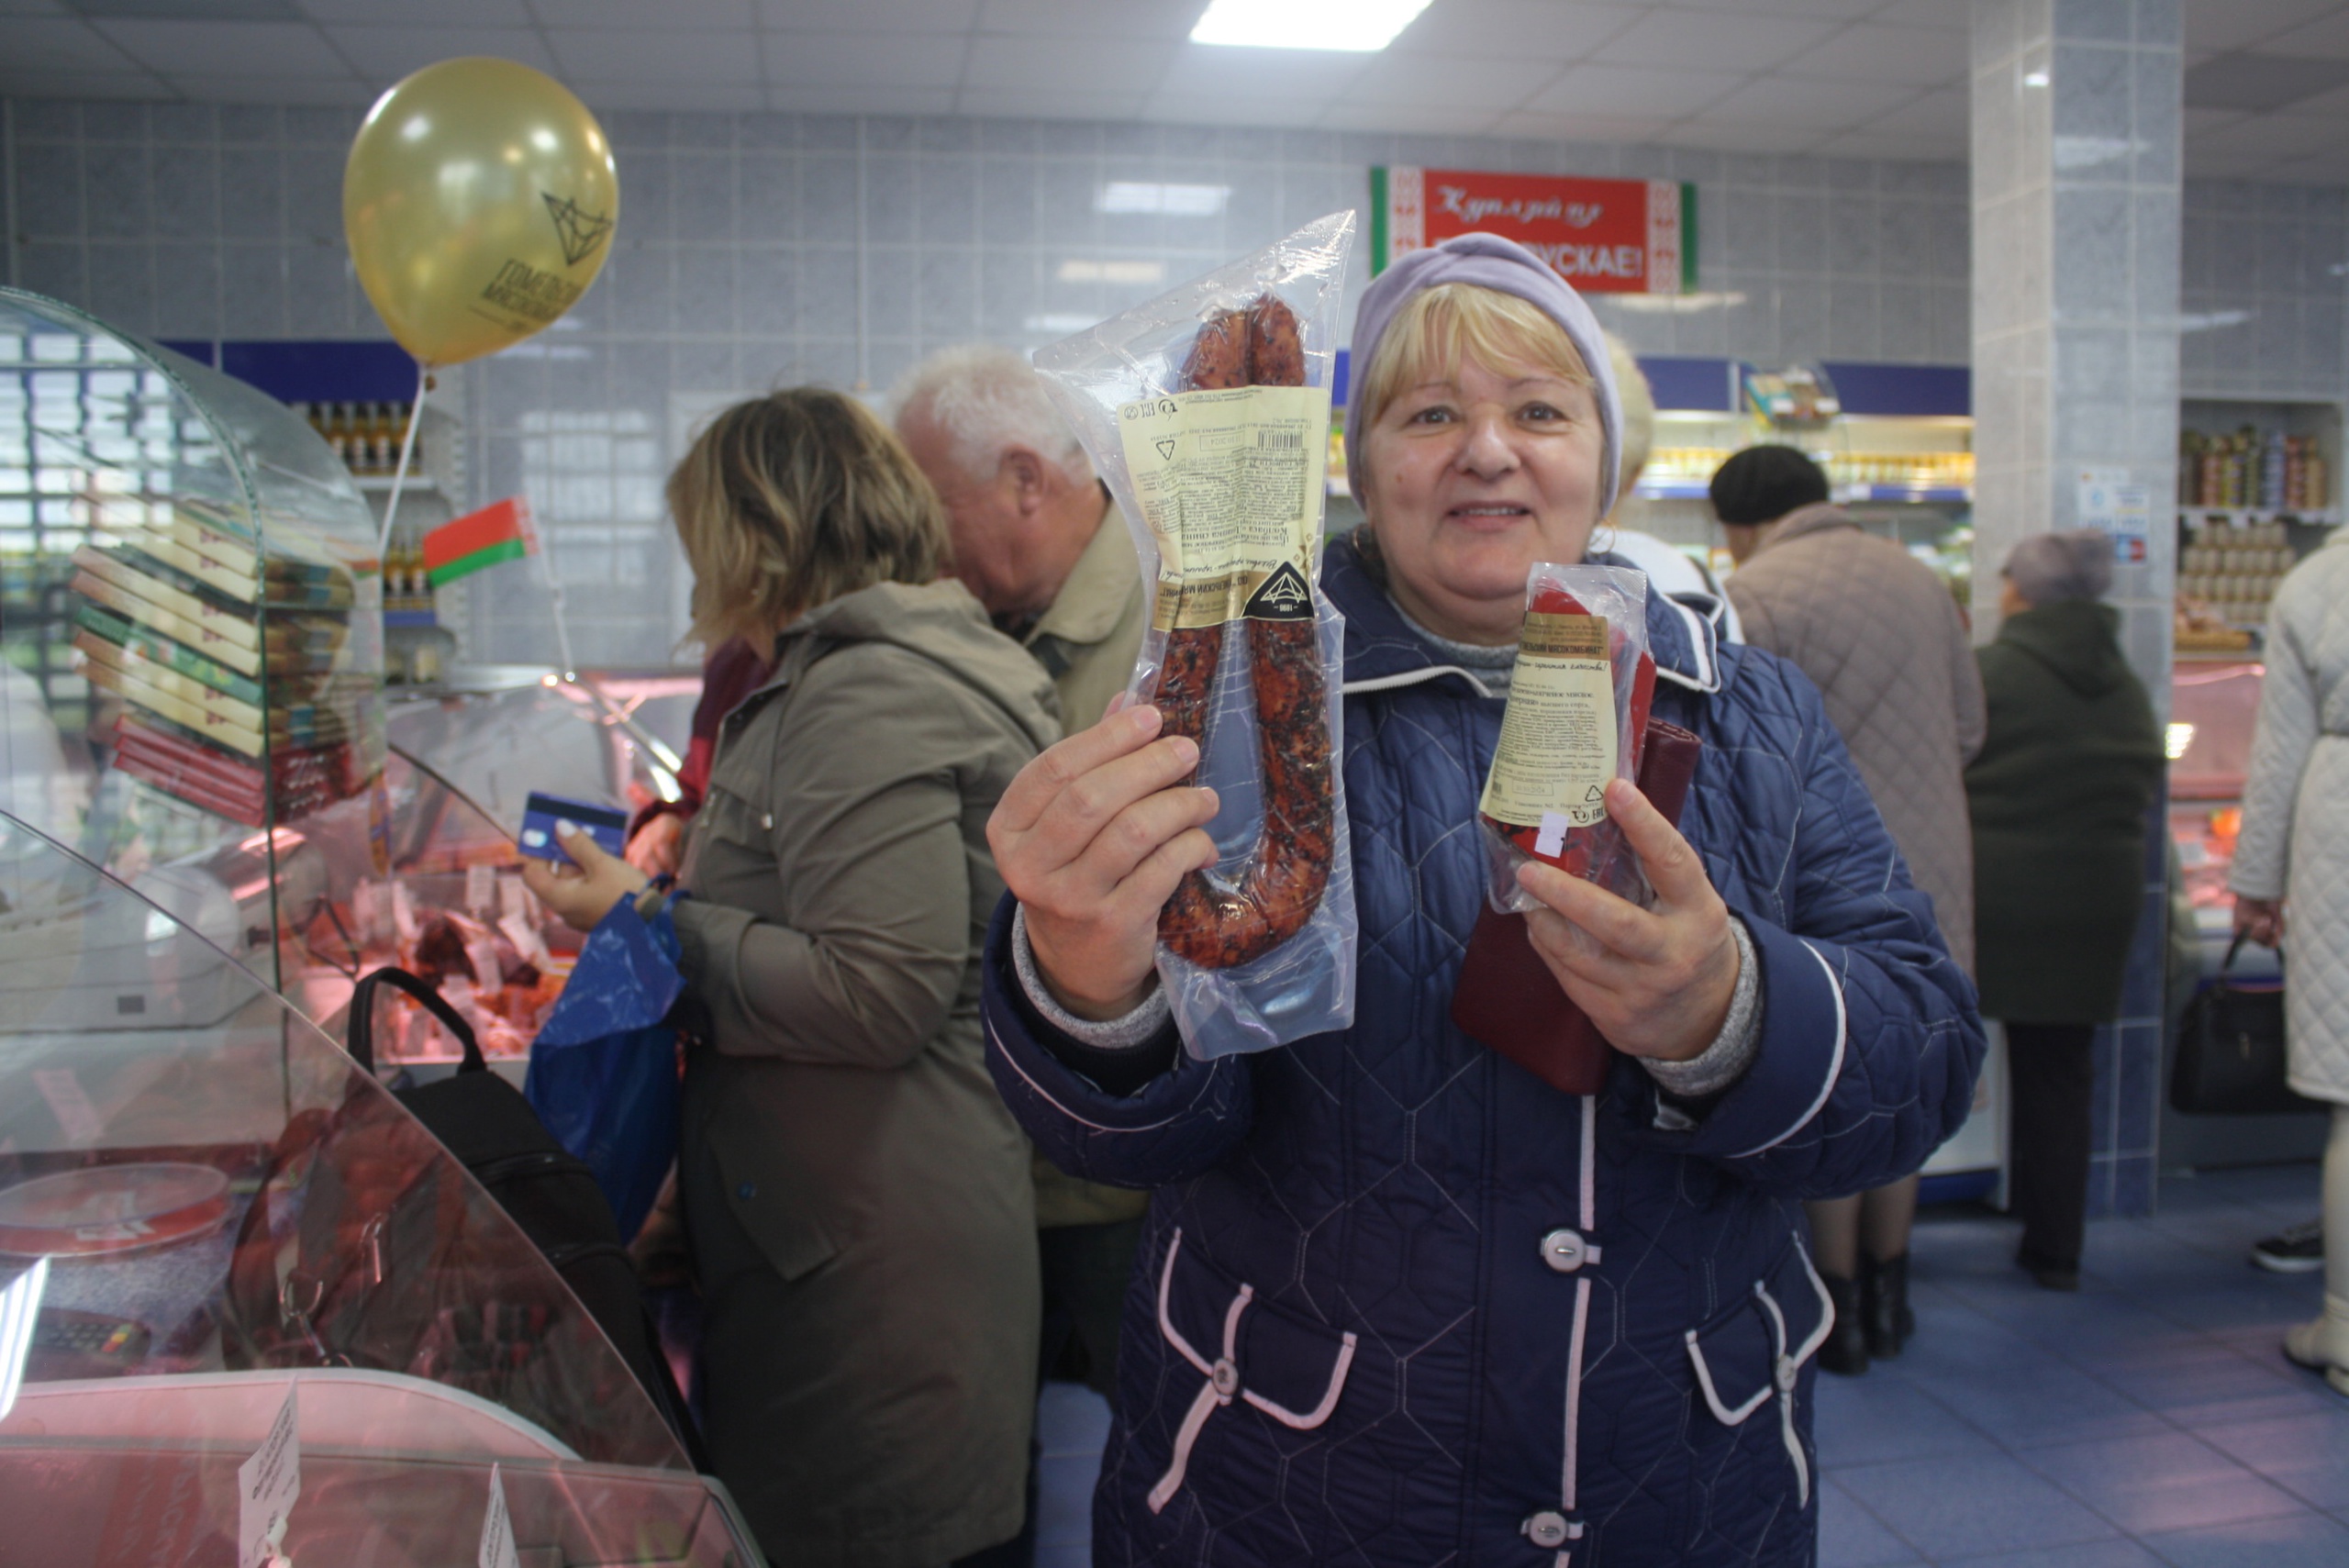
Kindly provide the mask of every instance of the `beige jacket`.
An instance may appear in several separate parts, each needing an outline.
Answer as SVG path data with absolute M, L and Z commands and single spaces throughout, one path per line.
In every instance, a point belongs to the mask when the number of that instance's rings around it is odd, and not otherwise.
M 870 587 L 818 608 L 783 634 L 775 673 L 724 720 L 705 805 L 693 823 L 677 917 L 685 976 L 708 1016 L 708 1040 L 688 1053 L 681 1172 L 685 1214 L 707 1313 L 707 1436 L 716 1462 L 777 1568 L 930 1568 L 1012 1536 L 1021 1524 L 1041 1312 L 1029 1149 L 984 1067 L 979 1006 L 981 943 L 1003 889 L 984 837 L 987 817 L 1018 770 L 1059 735 L 1049 682 L 957 582 Z
M 1028 651 L 1052 675 L 1064 730 L 1071 735 L 1097 722 L 1113 698 L 1127 688 L 1145 625 L 1146 600 L 1132 538 L 1114 506 L 1106 506 L 1098 528 L 1052 604 L 1026 636 Z M 1147 1210 L 1147 1194 L 1085 1182 L 1063 1173 L 1039 1152 L 1033 1162 L 1038 1224 L 1041 1229 L 1136 1219 Z
M 1820 504 L 1794 511 L 1765 532 L 1756 553 L 1730 576 L 1725 588 L 1742 617 L 1746 642 L 1789 660 L 1814 681 L 1917 884 L 1931 896 L 1944 937 L 1957 962 L 1971 973 L 1974 958 L 1972 847 L 1963 769 L 1983 744 L 1986 715 L 1979 671 L 1954 597 L 1927 567 L 1889 540 L 1865 533 L 1839 507 Z
M 1063 730 L 1072 735 L 1098 722 L 1110 701 L 1127 687 L 1144 628 L 1146 606 L 1138 558 L 1130 535 L 1114 506 L 1106 506 L 1098 528 L 1053 602 L 1025 636 L 1025 646 L 1052 675 L 1059 696 Z

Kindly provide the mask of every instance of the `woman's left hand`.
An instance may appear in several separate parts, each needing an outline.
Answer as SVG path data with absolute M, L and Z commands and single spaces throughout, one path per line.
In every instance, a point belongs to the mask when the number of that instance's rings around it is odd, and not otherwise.
M 1547 906 L 1528 915 L 1531 942 L 1564 988 L 1615 1048 L 1633 1056 L 1676 1062 L 1697 1058 L 1716 1040 L 1726 1019 L 1738 980 L 1740 958 L 1726 908 L 1691 846 L 1632 784 L 1620 778 L 1607 785 L 1607 808 L 1639 857 L 1657 899 L 1647 910 L 1578 877 L 1536 861 L 1519 867 L 1519 884 Z
M 617 903 L 643 890 L 651 879 L 626 861 L 604 851 L 585 831 L 560 822 L 556 828 L 562 849 L 573 863 L 560 863 L 528 858 L 522 871 L 524 884 L 559 917 L 576 931 L 591 931 Z

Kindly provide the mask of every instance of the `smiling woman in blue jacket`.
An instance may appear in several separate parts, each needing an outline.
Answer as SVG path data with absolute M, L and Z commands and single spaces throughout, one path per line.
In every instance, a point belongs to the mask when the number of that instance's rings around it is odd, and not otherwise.
M 1797 1565 L 1812 1561 L 1817 1530 L 1809 1363 L 1831 1316 L 1800 1237 L 1800 1202 L 1875 1187 L 1914 1170 L 1965 1117 L 1983 1045 L 1973 999 L 1809 681 L 1768 654 L 1716 644 L 1703 618 L 1652 598 L 1648 628 L 1661 678 L 1654 711 L 1706 742 L 1679 832 L 1620 782 L 1608 797 L 1660 894 L 1648 910 L 1534 865 L 1535 947 L 1619 1053 L 1601 1094 L 1570 1097 L 1462 1035 L 1449 1004 L 1486 877 L 1475 814 L 1501 719 L 1531 562 L 1583 561 L 1616 473 L 1618 402 L 1597 325 L 1581 299 L 1528 250 L 1475 234 L 1403 259 L 1369 287 L 1353 340 L 1362 377 L 1346 433 L 1367 525 L 1328 547 L 1322 584 L 1346 617 L 1343 757 L 1361 940 L 1355 1026 L 1259 1054 L 1199 1061 L 1182 1051 L 1152 972 L 1155 915 L 1184 873 L 1213 862 L 1211 793 L 1186 786 L 1195 752 L 1141 706 L 1052 747 L 1014 782 L 989 828 L 1008 889 L 985 962 L 990 1067 L 1013 1110 L 1056 1164 L 1094 1180 L 1155 1189 L 1119 1351 L 1120 1398 L 1096 1502 L 1095 1560 L 1105 1564 Z

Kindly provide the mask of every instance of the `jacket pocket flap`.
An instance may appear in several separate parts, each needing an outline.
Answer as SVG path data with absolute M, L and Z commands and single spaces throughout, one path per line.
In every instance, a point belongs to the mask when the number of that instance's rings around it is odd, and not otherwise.
M 1224 1354 L 1228 1322 L 1233 1329 L 1231 1361 L 1249 1404 L 1293 1426 L 1317 1425 L 1329 1415 L 1351 1365 L 1355 1336 L 1266 1305 L 1248 1288 L 1208 1262 L 1178 1235 L 1170 1244 L 1174 1253 L 1166 1284 L 1164 1326 L 1181 1338 L 1200 1363 L 1211 1368 Z
M 775 1273 L 787 1282 L 796 1280 L 837 1254 L 841 1243 L 823 1218 L 829 1208 L 805 1172 L 795 1170 L 787 1162 L 757 1153 L 758 1145 L 740 1138 L 717 1137 L 712 1140 L 727 1203 L 732 1217 Z
M 1727 1425 L 1739 1425 L 1765 1402 L 1774 1389 L 1777 1348 L 1773 1327 L 1756 1297 L 1749 1293 L 1706 1324 L 1687 1333 L 1687 1349 L 1700 1394 L 1717 1419 Z
M 1745 1296 L 1687 1335 L 1688 1351 L 1700 1393 L 1716 1418 L 1730 1426 L 1742 1423 L 1766 1401 L 1775 1389 L 1792 1389 L 1794 1374 L 1816 1351 L 1832 1327 L 1832 1303 L 1802 1247 L 1792 1243 Z

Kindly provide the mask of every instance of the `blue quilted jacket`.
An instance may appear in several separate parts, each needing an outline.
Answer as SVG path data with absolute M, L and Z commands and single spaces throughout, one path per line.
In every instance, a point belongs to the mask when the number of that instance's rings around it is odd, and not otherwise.
M 1764 1010 L 1758 1058 L 1733 1089 L 1702 1107 L 1673 1104 L 1626 1058 L 1598 1096 L 1569 1097 L 1465 1038 L 1449 1022 L 1449 1001 L 1485 880 L 1475 808 L 1504 708 L 1409 629 L 1350 539 L 1325 555 L 1324 587 L 1347 617 L 1343 751 L 1361 938 L 1356 1025 L 1261 1054 L 1176 1062 L 1130 1095 L 1111 1095 L 1066 1065 L 1012 970 L 1008 907 L 997 918 L 986 962 L 989 1062 L 1008 1103 L 1050 1158 L 1074 1174 L 1155 1191 L 1127 1307 L 1114 1425 L 1095 1503 L 1097 1563 L 1457 1565 L 1561 1568 L 1810 1563 L 1817 1535 L 1809 1363 L 1830 1322 L 1828 1301 L 1803 1250 L 1798 1199 L 1853 1193 L 1913 1172 L 1965 1118 L 1984 1044 L 1973 998 L 1808 679 L 1767 653 L 1715 643 L 1702 618 L 1655 602 L 1648 624 L 1661 672 L 1655 711 L 1707 743 L 1681 826 L 1759 951 Z

